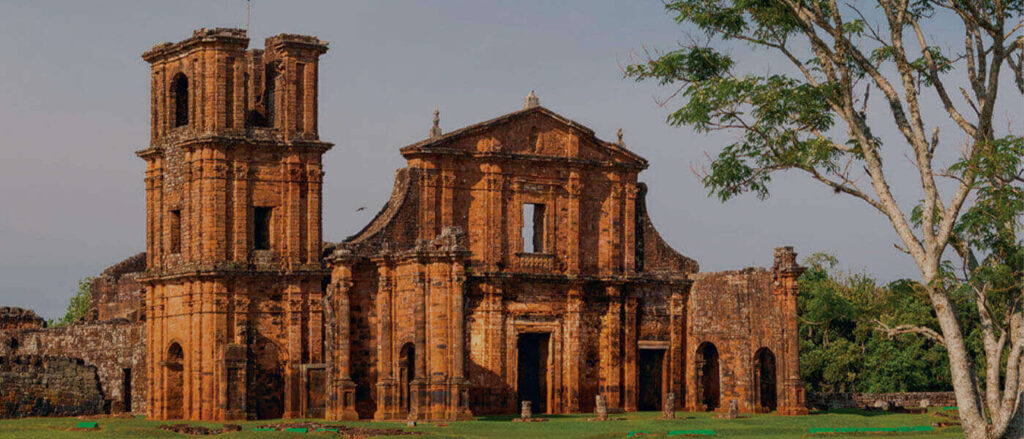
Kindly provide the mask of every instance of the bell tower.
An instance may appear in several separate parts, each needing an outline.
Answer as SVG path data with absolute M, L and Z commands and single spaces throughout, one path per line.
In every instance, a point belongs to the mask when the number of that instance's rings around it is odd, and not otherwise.
M 136 153 L 145 160 L 147 270 L 144 274 L 149 418 L 207 420 L 317 416 L 317 389 L 323 361 L 321 300 L 324 280 L 329 274 L 321 261 L 322 233 L 322 155 L 333 145 L 319 140 L 317 121 L 318 59 L 328 50 L 327 43 L 310 36 L 281 34 L 266 39 L 264 49 L 249 49 L 245 30 L 217 28 L 196 30 L 191 37 L 180 42 L 158 44 L 141 56 L 151 65 L 151 138 L 149 147 Z

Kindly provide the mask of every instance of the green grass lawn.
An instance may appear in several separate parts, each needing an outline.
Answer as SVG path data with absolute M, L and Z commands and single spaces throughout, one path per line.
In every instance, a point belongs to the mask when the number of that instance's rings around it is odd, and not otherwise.
M 477 418 L 473 421 L 453 422 L 441 428 L 430 422 L 407 428 L 402 423 L 348 422 L 344 425 L 372 428 L 399 428 L 424 433 L 417 436 L 392 436 L 405 439 L 416 438 L 494 438 L 523 439 L 543 437 L 560 438 L 626 438 L 629 431 L 645 431 L 651 433 L 650 437 L 667 437 L 668 432 L 678 430 L 714 430 L 719 438 L 790 438 L 794 437 L 821 438 L 877 437 L 908 438 L 962 438 L 962 430 L 958 427 L 939 429 L 931 433 L 852 434 L 806 434 L 810 427 L 878 427 L 929 426 L 940 419 L 929 415 L 896 414 L 850 410 L 838 410 L 805 416 L 750 415 L 750 417 L 731 420 L 716 419 L 708 413 L 677 412 L 677 419 L 670 421 L 656 419 L 660 413 L 648 412 L 612 415 L 625 420 L 601 422 L 586 422 L 591 415 L 552 415 L 547 422 L 525 423 L 512 423 L 509 416 Z M 179 422 L 156 421 L 134 418 L 96 419 L 101 429 L 93 431 L 68 431 L 82 420 L 74 418 L 30 418 L 26 419 L 0 421 L 0 438 L 22 439 L 37 438 L 102 438 L 199 437 L 158 430 L 159 425 Z M 336 433 L 253 432 L 253 428 L 263 424 L 278 423 L 283 421 L 252 421 L 239 423 L 243 426 L 242 432 L 226 433 L 214 437 L 221 438 L 276 438 L 331 437 Z M 211 422 L 192 422 L 188 424 L 218 427 L 223 423 Z M 316 422 L 327 423 L 320 420 L 310 420 Z

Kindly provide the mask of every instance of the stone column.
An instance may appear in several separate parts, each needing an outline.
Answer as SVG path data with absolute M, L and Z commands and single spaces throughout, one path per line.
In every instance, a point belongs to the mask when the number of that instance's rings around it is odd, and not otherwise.
M 392 312 L 393 272 L 389 262 L 382 260 L 378 260 L 377 328 L 377 337 L 378 403 L 374 418 L 380 420 L 393 418 L 396 414 L 398 401 L 394 394 L 395 385 L 393 364 L 392 329 Z
M 454 218 L 454 197 L 456 178 L 454 173 L 449 170 L 444 170 L 441 175 L 442 192 L 441 201 L 441 229 L 455 225 Z
M 485 333 L 484 337 L 485 341 L 484 354 L 486 368 L 495 376 L 495 380 L 490 382 L 491 404 L 509 407 L 505 398 L 509 396 L 505 390 L 505 385 L 508 379 L 506 371 L 504 349 L 505 338 L 503 308 L 502 286 L 499 280 L 486 280 L 479 285 L 483 294 L 483 302 L 482 306 L 485 317 L 484 329 Z
M 636 201 L 639 191 L 638 187 L 634 184 L 630 183 L 625 185 L 624 193 L 625 193 L 624 223 L 623 263 L 623 269 L 626 275 L 631 275 L 635 274 L 636 266 L 636 232 L 637 218 Z
M 582 323 L 582 291 L 580 285 L 575 284 L 569 287 L 564 322 L 566 328 L 565 335 L 566 352 L 565 357 L 565 393 L 564 397 L 566 400 L 565 411 L 569 413 L 578 413 L 580 409 L 580 374 Z
M 304 244 L 306 251 L 304 262 L 315 265 L 319 264 L 322 244 L 322 185 L 324 173 L 319 163 L 312 163 L 307 165 L 306 174 L 307 184 L 306 205 L 306 240 Z M 313 154 L 313 161 L 319 161 L 319 155 Z
M 566 252 L 567 264 L 567 274 L 576 275 L 580 273 L 581 260 L 580 247 L 581 196 L 583 187 L 582 179 L 578 170 L 571 170 L 569 178 L 565 188 L 569 198 L 568 203 L 567 248 Z
M 452 264 L 449 290 L 451 297 L 451 318 L 450 322 L 451 336 L 449 343 L 452 348 L 450 385 L 449 419 L 472 419 L 472 414 L 468 405 L 469 382 L 466 378 L 465 367 L 465 345 L 466 341 L 465 332 L 465 319 L 464 300 L 466 276 L 464 266 L 461 262 L 456 261 Z
M 638 369 L 637 358 L 638 354 L 637 335 L 637 312 L 638 304 L 637 297 L 630 292 L 625 300 L 624 331 L 623 341 L 624 345 L 623 354 L 623 373 L 624 381 L 623 410 L 632 412 L 638 410 Z
M 355 410 L 355 384 L 351 377 L 351 319 L 350 315 L 351 303 L 351 289 L 353 285 L 350 266 L 346 264 L 338 264 L 333 271 L 335 281 L 328 286 L 328 293 L 324 299 L 324 310 L 327 339 L 327 345 L 332 347 L 324 354 L 328 364 L 328 407 L 326 416 L 330 420 L 358 420 L 358 415 Z
M 622 298 L 620 294 L 620 285 L 607 285 L 606 290 L 608 302 L 602 330 L 602 338 L 605 340 L 601 357 L 601 393 L 607 396 L 609 406 L 615 408 L 621 408 L 621 377 L 622 353 L 621 346 L 622 312 Z
M 300 380 L 297 369 L 302 362 L 302 315 L 304 298 L 301 282 L 294 279 L 287 282 L 284 296 L 286 301 L 283 305 L 286 311 L 286 315 L 287 359 L 284 369 L 284 384 L 285 390 L 284 411 L 283 418 L 289 418 L 299 417 L 299 396 Z
M 670 357 L 668 379 L 670 392 L 679 395 L 680 402 L 688 404 L 689 400 L 684 377 L 689 367 L 686 354 L 686 319 L 684 294 L 679 291 L 673 291 L 670 297 L 670 347 L 668 353 Z
M 783 391 L 779 403 L 778 413 L 784 415 L 800 415 L 808 413 L 805 400 L 805 387 L 799 375 L 798 314 L 797 304 L 798 288 L 797 280 L 807 268 L 798 266 L 796 259 L 796 254 L 791 246 L 775 248 L 773 271 L 773 292 L 780 300 L 783 322 L 783 359 L 782 364 L 785 378 L 782 384 Z
M 430 354 L 427 348 L 427 326 L 428 318 L 427 313 L 429 294 L 426 270 L 426 265 L 421 262 L 417 264 L 416 277 L 416 287 L 418 294 L 415 300 L 414 335 L 415 354 L 414 377 L 410 386 L 411 407 L 416 407 L 418 413 L 431 417 L 431 408 L 428 403 L 426 389 L 429 379 L 427 366 Z

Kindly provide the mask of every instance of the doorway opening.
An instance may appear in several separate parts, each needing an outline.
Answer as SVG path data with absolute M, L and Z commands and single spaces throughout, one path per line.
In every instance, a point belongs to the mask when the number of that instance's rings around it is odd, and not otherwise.
M 407 343 L 400 349 L 399 360 L 399 368 L 400 408 L 407 413 L 411 413 L 412 409 L 412 389 L 411 384 L 415 377 L 415 347 L 413 343 Z
M 698 396 L 706 411 L 712 411 L 720 407 L 720 389 L 719 358 L 717 349 L 711 342 L 705 342 L 700 345 L 697 350 L 697 362 L 696 367 L 698 374 Z
M 518 402 L 531 401 L 533 413 L 546 413 L 547 392 L 548 362 L 548 349 L 550 337 L 550 333 L 523 333 L 519 335 L 517 346 L 518 366 L 517 380 Z
M 639 394 L 638 409 L 642 411 L 655 411 L 661 409 L 663 390 L 663 375 L 664 371 L 663 364 L 665 356 L 665 349 L 639 349 Z
M 179 419 L 183 417 L 183 369 L 184 359 L 182 347 L 177 343 L 172 343 L 169 347 L 167 353 L 167 360 L 165 363 L 166 385 L 165 390 L 166 398 L 165 407 L 166 417 L 169 419 Z
M 776 410 L 777 406 L 776 360 L 774 354 L 767 348 L 762 348 L 757 351 L 754 358 L 755 366 L 756 388 L 759 395 L 758 401 L 762 409 L 769 412 Z
M 248 350 L 248 362 L 249 370 L 247 374 L 249 381 L 247 395 L 247 410 L 258 419 L 277 419 L 282 417 L 284 413 L 284 376 L 283 357 L 277 344 L 261 334 L 256 334 Z

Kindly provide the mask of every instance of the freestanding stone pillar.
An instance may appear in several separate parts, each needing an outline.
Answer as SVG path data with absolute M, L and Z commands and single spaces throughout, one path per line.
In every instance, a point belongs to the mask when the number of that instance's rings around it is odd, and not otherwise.
M 532 419 L 532 401 L 521 401 L 521 414 L 520 418 L 523 420 L 528 420 Z
M 671 392 L 667 392 L 663 405 L 662 416 L 663 419 L 674 419 L 675 394 Z
M 608 415 L 607 398 L 605 394 L 601 394 L 596 396 L 595 412 L 597 416 L 597 420 L 604 421 L 608 419 Z
M 784 415 L 801 415 L 808 414 L 805 399 L 805 387 L 799 375 L 798 321 L 797 298 L 799 292 L 797 280 L 807 268 L 798 266 L 796 259 L 797 254 L 793 251 L 793 247 L 788 246 L 775 248 L 773 275 L 774 279 L 773 286 L 775 296 L 781 301 L 784 316 L 783 335 L 783 366 L 784 378 L 778 413 Z

